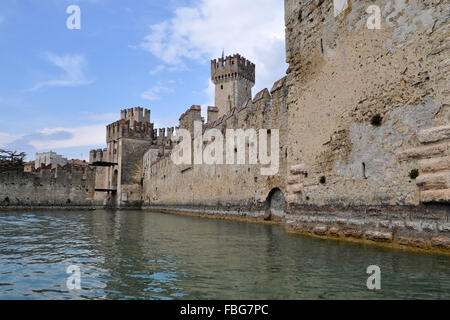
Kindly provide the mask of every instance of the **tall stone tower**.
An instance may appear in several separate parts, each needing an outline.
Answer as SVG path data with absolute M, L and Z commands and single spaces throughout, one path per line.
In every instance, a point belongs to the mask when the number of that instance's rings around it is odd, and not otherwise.
M 241 107 L 247 100 L 252 98 L 252 88 L 255 83 L 255 65 L 248 60 L 238 54 L 211 61 L 211 74 L 212 80 L 215 85 L 215 105 L 219 110 L 218 117 L 228 113 L 233 107 Z

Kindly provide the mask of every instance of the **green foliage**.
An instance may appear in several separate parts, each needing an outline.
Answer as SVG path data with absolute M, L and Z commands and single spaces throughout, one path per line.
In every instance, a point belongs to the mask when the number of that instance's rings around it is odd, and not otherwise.
M 19 153 L 16 151 L 9 151 L 0 149 L 0 172 L 13 171 L 22 171 L 24 166 L 24 159 L 27 155 L 23 152 Z
M 383 117 L 379 114 L 377 114 L 373 116 L 371 120 L 371 124 L 374 126 L 381 126 L 383 119 Z
M 409 173 L 410 178 L 414 180 L 415 179 L 419 176 L 419 170 L 417 169 L 413 169 L 412 171 L 411 169 L 410 175 Z

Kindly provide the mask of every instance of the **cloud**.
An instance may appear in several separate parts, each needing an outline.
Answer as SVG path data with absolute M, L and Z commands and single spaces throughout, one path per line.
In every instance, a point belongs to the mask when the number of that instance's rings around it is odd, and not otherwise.
M 40 82 L 29 90 L 34 91 L 46 87 L 71 87 L 85 85 L 89 84 L 93 82 L 92 80 L 88 80 L 84 74 L 83 70 L 87 64 L 84 56 L 80 55 L 69 55 L 58 56 L 52 53 L 46 53 L 44 56 L 46 60 L 50 62 L 64 71 L 64 74 L 57 79 Z
M 0 133 L 0 147 L 4 147 L 6 146 L 13 141 L 14 141 L 20 138 L 21 136 L 22 135 L 17 135 L 6 133 Z
M 155 86 L 149 89 L 141 94 L 141 98 L 144 99 L 152 101 L 159 100 L 162 93 L 172 92 L 174 90 L 160 83 Z
M 81 113 L 85 116 L 81 117 L 85 120 L 98 121 L 106 121 L 104 122 L 110 121 L 114 121 L 119 120 L 119 115 L 116 113 L 112 113 L 96 114 L 88 112 L 83 112 Z
M 39 130 L 34 133 L 13 138 L 6 135 L 9 135 L 0 133 L 0 141 L 4 141 L 5 149 L 23 151 L 30 155 L 38 151 L 45 151 L 57 149 L 62 149 L 80 147 L 97 146 L 105 144 L 105 126 L 103 125 L 97 125 L 74 128 L 65 128 L 61 127 L 57 128 L 47 128 Z
M 158 65 L 158 66 L 154 68 L 154 69 L 149 72 L 150 74 L 151 75 L 155 75 L 165 70 L 166 67 L 163 65 Z
M 150 26 L 150 32 L 140 44 L 141 48 L 150 52 L 168 65 L 188 65 L 186 59 L 191 59 L 201 62 L 208 62 L 212 58 L 220 56 L 224 48 L 227 54 L 240 53 L 256 64 L 257 90 L 267 87 L 271 87 L 273 83 L 284 75 L 287 68 L 285 61 L 284 2 L 277 0 L 230 0 L 198 0 L 191 6 L 178 7 L 174 10 L 172 18 Z

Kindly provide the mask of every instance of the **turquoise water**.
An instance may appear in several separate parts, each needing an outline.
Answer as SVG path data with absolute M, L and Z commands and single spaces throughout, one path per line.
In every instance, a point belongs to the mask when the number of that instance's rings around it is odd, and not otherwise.
M 283 227 L 140 212 L 108 212 L 104 211 L 82 212 L 0 212 L 0 299 L 361 299 L 418 299 L 450 299 L 450 258 L 446 256 L 420 254 L 360 244 L 324 240 L 285 233 Z M 369 265 L 378 265 L 381 269 L 381 291 L 369 291 L 366 286 L 367 277 L 366 270 Z M 68 290 L 66 283 L 69 275 L 65 272 L 71 264 L 81 268 L 81 290 Z

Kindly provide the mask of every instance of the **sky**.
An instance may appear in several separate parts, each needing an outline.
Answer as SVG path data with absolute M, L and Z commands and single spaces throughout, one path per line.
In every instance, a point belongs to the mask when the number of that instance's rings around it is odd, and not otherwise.
M 120 119 L 120 110 L 139 106 L 152 110 L 151 120 L 156 128 L 177 126 L 180 115 L 192 105 L 201 105 L 205 115 L 207 105 L 214 106 L 214 87 L 210 80 L 210 60 L 221 57 L 223 49 L 226 55 L 239 53 L 256 64 L 256 84 L 253 90 L 253 95 L 265 88 L 271 88 L 273 83 L 284 76 L 287 68 L 285 61 L 284 1 L 276 0 L 87 0 L 0 0 L 0 149 L 23 151 L 28 154 L 27 160 L 34 160 L 36 152 L 55 151 L 67 157 L 88 160 L 90 150 L 106 147 L 105 126 Z M 72 14 L 66 11 L 71 4 L 80 7 L 80 29 L 69 29 L 66 22 Z

